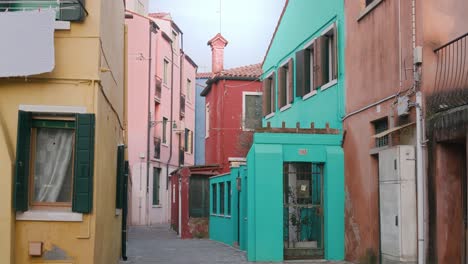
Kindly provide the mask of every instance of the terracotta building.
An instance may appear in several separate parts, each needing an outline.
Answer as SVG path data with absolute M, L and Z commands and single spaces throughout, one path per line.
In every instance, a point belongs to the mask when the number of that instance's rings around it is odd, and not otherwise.
M 245 157 L 251 145 L 253 132 L 254 129 L 261 126 L 262 109 L 261 104 L 262 86 L 259 80 L 262 70 L 260 64 L 256 64 L 229 69 L 224 69 L 224 49 L 228 42 L 221 34 L 218 34 L 207 43 L 212 49 L 212 72 L 201 95 L 206 97 L 205 108 L 206 127 L 205 138 L 205 164 L 217 164 L 221 166 L 221 172 L 229 172 L 229 159 L 234 160 Z
M 403 1 L 364 0 L 360 1 L 345 1 L 346 33 L 346 114 L 344 118 L 344 135 L 346 194 L 346 259 L 355 261 L 376 260 L 411 261 L 421 263 L 465 263 L 467 256 L 466 246 L 467 190 L 466 170 L 467 98 L 467 65 L 462 63 L 468 59 L 467 18 L 468 2 L 461 0 L 423 0 Z M 394 183 L 400 187 L 391 192 L 385 179 L 391 173 L 402 179 L 404 174 L 408 181 L 398 180 Z M 403 154 L 403 159 L 394 153 Z M 399 243 L 410 243 L 403 247 Z

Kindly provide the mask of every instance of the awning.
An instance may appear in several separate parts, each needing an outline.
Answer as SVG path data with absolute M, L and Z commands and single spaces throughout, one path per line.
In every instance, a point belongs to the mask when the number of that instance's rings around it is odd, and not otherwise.
M 377 134 L 372 137 L 374 138 L 380 138 L 385 136 L 389 134 L 404 128 L 415 124 L 415 122 L 413 122 L 400 126 L 394 127 L 392 128 Z

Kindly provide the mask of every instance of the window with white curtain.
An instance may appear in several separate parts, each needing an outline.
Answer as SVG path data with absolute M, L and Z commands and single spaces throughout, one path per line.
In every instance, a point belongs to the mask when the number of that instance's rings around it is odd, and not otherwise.
M 72 202 L 74 141 L 75 136 L 74 121 L 58 120 L 35 120 L 33 123 L 31 144 L 32 148 L 32 156 L 31 181 L 32 185 L 30 198 L 32 205 L 46 205 L 52 203 L 56 205 L 70 206 Z

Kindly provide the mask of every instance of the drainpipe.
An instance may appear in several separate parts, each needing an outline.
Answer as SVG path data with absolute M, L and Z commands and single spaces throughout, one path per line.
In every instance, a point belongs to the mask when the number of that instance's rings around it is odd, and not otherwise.
M 418 237 L 418 264 L 425 264 L 424 257 L 424 187 L 425 181 L 423 173 L 423 162 L 422 131 L 423 122 L 422 109 L 422 96 L 419 90 L 416 94 L 416 154 L 417 176 L 417 207 Z
M 182 190 L 182 176 L 180 173 L 179 178 L 179 188 L 178 192 L 179 198 L 179 204 L 178 208 L 179 212 L 179 220 L 178 218 L 179 224 L 179 237 L 183 236 L 182 235 L 183 230 L 182 221 L 182 196 L 181 198 Z M 180 100 L 182 94 L 183 70 L 184 61 L 183 40 L 183 33 L 180 33 L 181 38 L 180 61 L 179 69 L 180 69 L 179 94 L 179 98 Z M 181 136 L 179 135 L 178 153 L 180 153 L 181 145 Z M 181 167 L 182 163 L 181 165 L 179 161 L 179 167 Z M 179 116 L 180 114 L 180 109 L 179 110 Z M 179 103 L 179 108 L 180 108 L 180 104 Z M 179 156 L 179 160 L 180 162 L 180 158 Z M 181 154 L 184 155 L 186 154 Z
M 173 116 L 173 105 L 174 97 L 173 99 L 174 93 L 173 95 L 174 83 L 174 50 L 171 46 L 171 65 L 172 63 L 171 70 L 171 94 L 170 115 L 170 133 L 169 150 L 170 150 L 168 159 L 166 165 L 166 190 L 168 190 L 169 178 L 169 165 L 171 161 L 173 153 L 172 145 L 173 139 L 173 121 L 174 123 Z
M 146 165 L 146 192 L 145 221 L 145 225 L 148 225 L 149 203 L 149 171 L 150 157 L 149 159 L 150 153 L 150 144 L 151 122 L 151 114 L 150 110 L 151 100 L 150 101 L 151 95 L 151 82 L 152 60 L 152 34 L 153 26 L 150 21 L 149 32 L 149 53 L 148 51 L 149 56 L 148 63 L 148 99 L 147 104 L 148 102 L 147 111 L 148 116 L 147 129 L 147 142 Z M 141 186 L 141 181 L 140 184 Z

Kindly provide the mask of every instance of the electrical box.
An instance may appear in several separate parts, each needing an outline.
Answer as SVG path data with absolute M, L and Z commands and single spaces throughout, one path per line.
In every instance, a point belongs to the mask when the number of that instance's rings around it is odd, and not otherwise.
M 417 217 L 416 194 L 415 167 L 415 155 L 414 146 L 405 146 L 401 145 L 388 149 L 379 152 L 379 183 L 381 250 L 382 264 L 408 264 L 417 263 Z
M 400 96 L 402 97 L 398 97 L 397 102 L 397 110 L 398 116 L 405 116 L 409 114 L 409 106 L 410 100 L 408 96 Z

